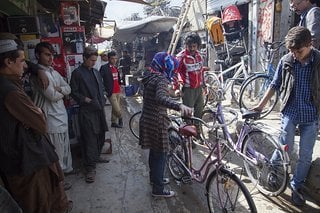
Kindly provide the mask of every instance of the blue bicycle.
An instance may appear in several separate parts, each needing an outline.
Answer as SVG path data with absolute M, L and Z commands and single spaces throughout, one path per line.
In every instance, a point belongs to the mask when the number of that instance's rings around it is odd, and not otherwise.
M 245 80 L 240 90 L 239 103 L 240 108 L 250 109 L 257 105 L 262 98 L 269 86 L 273 78 L 275 71 L 273 64 L 272 64 L 275 54 L 284 43 L 279 41 L 271 43 L 265 42 L 264 46 L 265 48 L 265 52 L 266 58 L 261 60 L 264 68 L 264 72 L 259 72 L 255 73 L 251 76 Z M 264 109 L 261 113 L 261 118 L 266 116 L 273 110 L 277 103 L 279 98 L 278 92 L 276 91 L 269 101 Z

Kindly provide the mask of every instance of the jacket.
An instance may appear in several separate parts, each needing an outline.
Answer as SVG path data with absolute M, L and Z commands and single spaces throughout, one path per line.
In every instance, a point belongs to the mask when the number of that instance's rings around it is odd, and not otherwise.
M 100 67 L 100 73 L 102 77 L 105 90 L 107 94 L 107 97 L 111 97 L 111 96 L 113 93 L 114 81 L 113 77 L 110 63 L 108 61 L 108 63 Z M 119 85 L 120 83 L 120 74 L 118 71 L 118 75 Z
M 55 152 L 54 148 L 45 132 L 45 128 L 41 128 L 42 133 L 35 129 L 39 126 L 45 126 L 44 116 L 38 113 L 31 113 L 31 111 L 38 111 L 36 106 L 32 102 L 31 100 L 23 90 L 21 85 L 19 85 L 6 77 L 0 76 L 0 112 L 1 116 L 0 125 L 0 171 L 7 175 L 29 175 L 39 169 L 49 166 L 54 162 L 58 161 L 58 157 Z M 15 108 L 20 110 L 19 112 L 15 111 L 16 115 L 11 114 L 6 105 L 9 96 L 14 97 L 13 102 L 21 106 Z M 35 121 L 29 122 L 20 120 L 15 116 L 19 115 L 25 118 L 31 117 Z M 31 125 L 36 124 L 35 120 L 38 120 L 39 125 Z M 30 128 L 25 128 L 26 125 Z
M 280 108 L 280 111 L 282 111 L 286 105 L 291 93 L 295 81 L 292 69 L 293 69 L 293 64 L 292 66 L 294 59 L 292 53 L 289 53 L 282 57 L 282 72 L 281 74 L 282 80 L 279 92 L 280 92 L 280 98 L 282 101 Z M 312 51 L 313 56 L 314 54 L 314 62 L 312 65 L 312 83 L 311 81 L 312 99 L 315 106 L 316 106 L 318 115 L 320 114 L 320 51 L 317 50 L 313 48 Z
M 203 60 L 199 52 L 197 51 L 195 55 L 195 57 L 191 56 L 187 49 L 184 50 L 177 54 L 177 58 L 179 62 L 178 72 L 180 76 L 184 87 L 197 88 L 198 88 L 205 84 L 203 84 L 204 79 L 203 76 Z
M 168 86 L 169 82 L 166 77 L 160 74 L 154 73 L 147 73 L 142 82 L 144 87 L 143 100 L 143 106 L 142 113 L 140 118 L 139 127 L 139 143 L 143 149 L 150 149 L 161 152 L 162 151 L 168 151 L 168 129 L 170 122 L 170 120 L 167 114 L 167 108 L 173 109 L 177 111 L 180 109 L 180 104 L 172 100 L 169 96 Z
M 71 97 L 80 105 L 79 116 L 85 117 L 88 119 L 93 130 L 96 133 L 103 131 L 107 131 L 108 129 L 105 117 L 104 107 L 106 100 L 103 93 L 103 87 L 102 78 L 100 74 L 96 69 L 88 70 L 88 68 L 82 65 L 72 72 L 70 84 L 71 88 Z M 93 74 L 95 82 L 91 82 L 89 77 L 87 76 Z M 93 100 L 89 103 L 85 103 L 85 96 Z
M 320 27 L 319 23 L 320 19 L 320 8 L 315 5 L 314 5 L 307 11 L 301 15 L 301 19 L 299 25 L 300 26 L 306 27 L 310 32 L 311 33 L 313 46 L 317 49 L 320 50 Z

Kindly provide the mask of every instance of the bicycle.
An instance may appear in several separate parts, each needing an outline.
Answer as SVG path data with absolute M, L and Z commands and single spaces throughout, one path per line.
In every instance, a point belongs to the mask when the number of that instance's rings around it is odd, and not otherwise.
M 215 101 L 214 91 L 217 89 L 217 85 L 221 85 L 225 91 L 231 90 L 230 92 L 232 100 L 239 104 L 238 97 L 240 93 L 240 88 L 245 79 L 251 76 L 251 71 L 248 64 L 249 56 L 245 55 L 240 57 L 241 61 L 224 70 L 222 69 L 222 65 L 225 64 L 225 60 L 216 60 L 215 63 L 219 65 L 220 69 L 217 71 L 206 71 L 204 74 L 204 79 L 208 90 L 205 101 L 205 105 L 214 103 Z M 231 73 L 234 72 L 233 76 L 224 80 L 224 76 Z
M 192 143 L 193 137 L 196 137 L 197 133 L 195 125 L 190 124 L 186 124 L 177 129 L 173 127 L 169 128 L 169 146 L 170 146 L 167 163 L 170 173 L 175 179 L 184 183 L 188 183 L 194 181 L 201 183 L 205 183 L 207 201 L 210 212 L 215 212 L 219 211 L 226 212 L 257 212 L 254 202 L 247 188 L 246 187 L 236 174 L 226 167 L 222 160 L 219 140 L 215 146 L 210 147 L 208 155 L 202 164 L 199 169 L 194 167 L 192 151 Z M 189 118 L 183 118 L 198 122 L 208 127 L 206 123 L 201 119 L 194 117 Z
M 230 150 L 234 152 L 243 159 L 245 169 L 251 181 L 257 188 L 260 192 L 268 196 L 277 196 L 285 190 L 288 180 L 290 168 L 288 152 L 288 146 L 279 145 L 277 136 L 286 133 L 279 130 L 274 129 L 260 122 L 255 121 L 260 118 L 260 112 L 252 111 L 242 111 L 242 117 L 244 120 L 243 124 L 238 123 L 237 127 L 238 139 L 233 139 L 229 131 L 225 121 L 225 114 L 224 110 L 237 118 L 237 112 L 232 109 L 224 109 L 221 103 L 222 97 L 215 107 L 212 106 L 208 109 L 203 111 L 202 118 L 208 125 L 201 125 L 201 136 L 204 141 L 210 141 L 214 146 L 218 143 L 222 144 L 222 149 Z M 220 90 L 221 98 L 224 93 Z M 233 118 L 231 122 L 235 122 Z
M 129 128 L 131 132 L 134 136 L 135 138 L 139 139 L 139 125 L 140 119 L 142 112 L 141 110 L 132 115 L 129 120 Z M 176 127 L 180 125 L 182 121 L 181 119 L 173 116 L 168 115 L 171 120 L 171 126 L 175 126 Z
M 257 72 L 245 80 L 240 90 L 239 103 L 240 108 L 248 109 L 252 108 L 257 105 L 264 95 L 273 79 L 275 71 L 273 64 L 272 64 L 275 54 L 284 43 L 284 42 L 279 41 L 271 43 L 265 42 L 264 46 L 265 50 L 266 59 L 262 59 L 261 63 L 262 63 L 264 70 L 263 72 Z M 266 116 L 273 110 L 276 105 L 278 101 L 279 97 L 278 91 L 276 91 L 269 101 L 264 109 L 261 114 L 261 118 Z

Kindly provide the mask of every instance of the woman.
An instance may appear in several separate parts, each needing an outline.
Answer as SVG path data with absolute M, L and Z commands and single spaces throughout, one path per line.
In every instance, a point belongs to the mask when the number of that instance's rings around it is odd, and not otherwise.
M 171 99 L 169 95 L 168 86 L 171 81 L 175 71 L 178 66 L 178 61 L 172 56 L 164 52 L 159 52 L 154 57 L 150 65 L 150 69 L 145 76 L 142 81 L 144 88 L 142 114 L 140 120 L 140 144 L 143 149 L 150 149 L 149 156 L 150 181 L 153 186 L 152 192 L 152 196 L 157 197 L 171 197 L 175 195 L 175 192 L 164 189 L 164 184 L 170 182 L 166 179 L 164 179 L 164 171 L 168 147 L 168 137 L 167 130 L 170 123 L 170 120 L 167 114 L 167 108 L 168 108 L 178 111 L 180 110 L 182 114 L 188 116 L 192 115 L 192 109 Z

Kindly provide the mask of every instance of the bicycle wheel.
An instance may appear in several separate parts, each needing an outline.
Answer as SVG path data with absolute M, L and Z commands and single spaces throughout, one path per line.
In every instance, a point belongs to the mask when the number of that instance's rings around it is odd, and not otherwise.
M 250 179 L 260 192 L 268 196 L 277 196 L 283 192 L 286 188 L 288 179 L 288 164 L 286 159 L 289 159 L 286 152 L 283 151 L 278 143 L 274 140 L 272 136 L 264 132 L 258 130 L 250 133 L 246 137 L 243 142 L 242 147 L 242 153 L 246 155 L 250 159 L 245 159 L 244 162 L 245 169 Z
M 240 73 L 239 76 L 235 77 L 232 81 L 231 88 L 231 96 L 233 100 L 234 100 L 237 105 L 239 105 L 239 99 L 242 86 L 245 81 L 245 75 L 242 73 Z
M 225 144 L 227 140 L 225 136 L 222 128 L 216 128 L 213 130 L 211 130 L 207 127 L 203 125 L 200 126 L 200 131 L 202 139 L 206 142 L 210 144 L 211 148 L 215 147 L 219 140 L 220 142 L 220 148 L 221 152 L 223 155 L 227 152 L 227 148 L 224 146 L 224 142 Z M 211 110 L 205 110 L 202 112 L 202 116 L 201 119 L 206 122 L 209 126 L 213 126 L 217 120 L 216 116 L 216 112 L 215 112 Z
M 168 162 L 167 160 L 169 170 L 171 174 L 175 179 L 180 181 L 184 177 L 187 175 L 187 174 L 184 168 L 181 164 L 186 164 L 188 161 L 188 157 L 186 144 L 184 142 L 182 137 L 179 132 L 175 128 L 171 127 L 168 130 L 169 145 L 169 149 Z
M 272 79 L 271 79 L 266 75 L 257 75 L 257 76 L 250 78 L 243 86 L 240 95 L 239 100 L 239 104 L 240 108 L 249 109 L 251 109 L 258 104 L 263 97 L 268 88 L 269 84 L 270 84 Z M 261 113 L 261 118 L 262 118 L 268 115 L 274 108 L 277 103 L 278 99 L 278 92 L 276 91 L 275 93 L 270 99 L 264 108 L 264 109 Z
M 140 117 L 142 112 L 141 111 L 137 111 L 139 112 L 134 113 L 131 117 L 129 121 L 129 127 L 132 134 L 138 139 L 139 139 L 139 125 Z
M 241 180 L 232 172 L 224 168 L 222 168 L 217 171 L 215 170 L 209 175 L 206 186 L 207 194 L 207 200 L 210 212 L 235 212 L 239 213 L 244 212 L 257 212 L 255 204 L 248 190 Z

